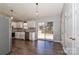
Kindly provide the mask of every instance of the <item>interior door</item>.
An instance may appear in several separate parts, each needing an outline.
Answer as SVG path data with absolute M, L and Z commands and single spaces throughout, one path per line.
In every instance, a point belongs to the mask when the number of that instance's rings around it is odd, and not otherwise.
M 72 11 L 73 13 L 73 8 L 72 10 L 73 5 L 72 4 L 68 6 L 67 12 L 65 12 L 65 49 L 66 53 L 70 55 L 74 54 L 74 18 L 71 16 L 73 16 Z

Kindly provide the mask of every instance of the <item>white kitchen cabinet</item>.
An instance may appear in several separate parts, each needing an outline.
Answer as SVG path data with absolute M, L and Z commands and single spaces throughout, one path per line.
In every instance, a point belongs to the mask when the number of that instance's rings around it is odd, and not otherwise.
M 29 39 L 34 41 L 35 39 L 35 32 L 30 32 L 29 35 Z
M 15 38 L 20 39 L 24 39 L 25 41 L 25 32 L 15 32 Z

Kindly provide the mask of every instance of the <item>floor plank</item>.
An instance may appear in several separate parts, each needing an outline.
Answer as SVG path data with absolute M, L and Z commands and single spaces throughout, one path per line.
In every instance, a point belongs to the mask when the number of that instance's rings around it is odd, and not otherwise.
M 12 46 L 12 50 L 11 55 L 65 55 L 64 50 L 63 52 L 62 45 L 60 43 L 49 41 L 41 40 L 31 41 L 27 41 L 15 39 L 13 39 Z

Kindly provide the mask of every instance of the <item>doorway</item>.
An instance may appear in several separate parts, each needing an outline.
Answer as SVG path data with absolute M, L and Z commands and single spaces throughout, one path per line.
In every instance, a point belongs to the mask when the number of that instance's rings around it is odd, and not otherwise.
M 38 25 L 38 39 L 42 40 L 46 40 L 53 41 L 53 22 L 52 21 L 50 22 L 39 22 Z

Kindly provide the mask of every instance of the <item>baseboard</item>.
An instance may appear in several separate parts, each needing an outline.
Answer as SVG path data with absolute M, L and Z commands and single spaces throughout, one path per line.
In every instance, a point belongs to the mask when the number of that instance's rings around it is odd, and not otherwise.
M 40 39 L 36 39 L 38 40 L 47 41 L 54 41 L 52 40 L 46 40 L 42 39 L 44 40 Z
M 61 41 L 54 41 L 53 39 L 53 42 L 57 42 L 61 43 Z

